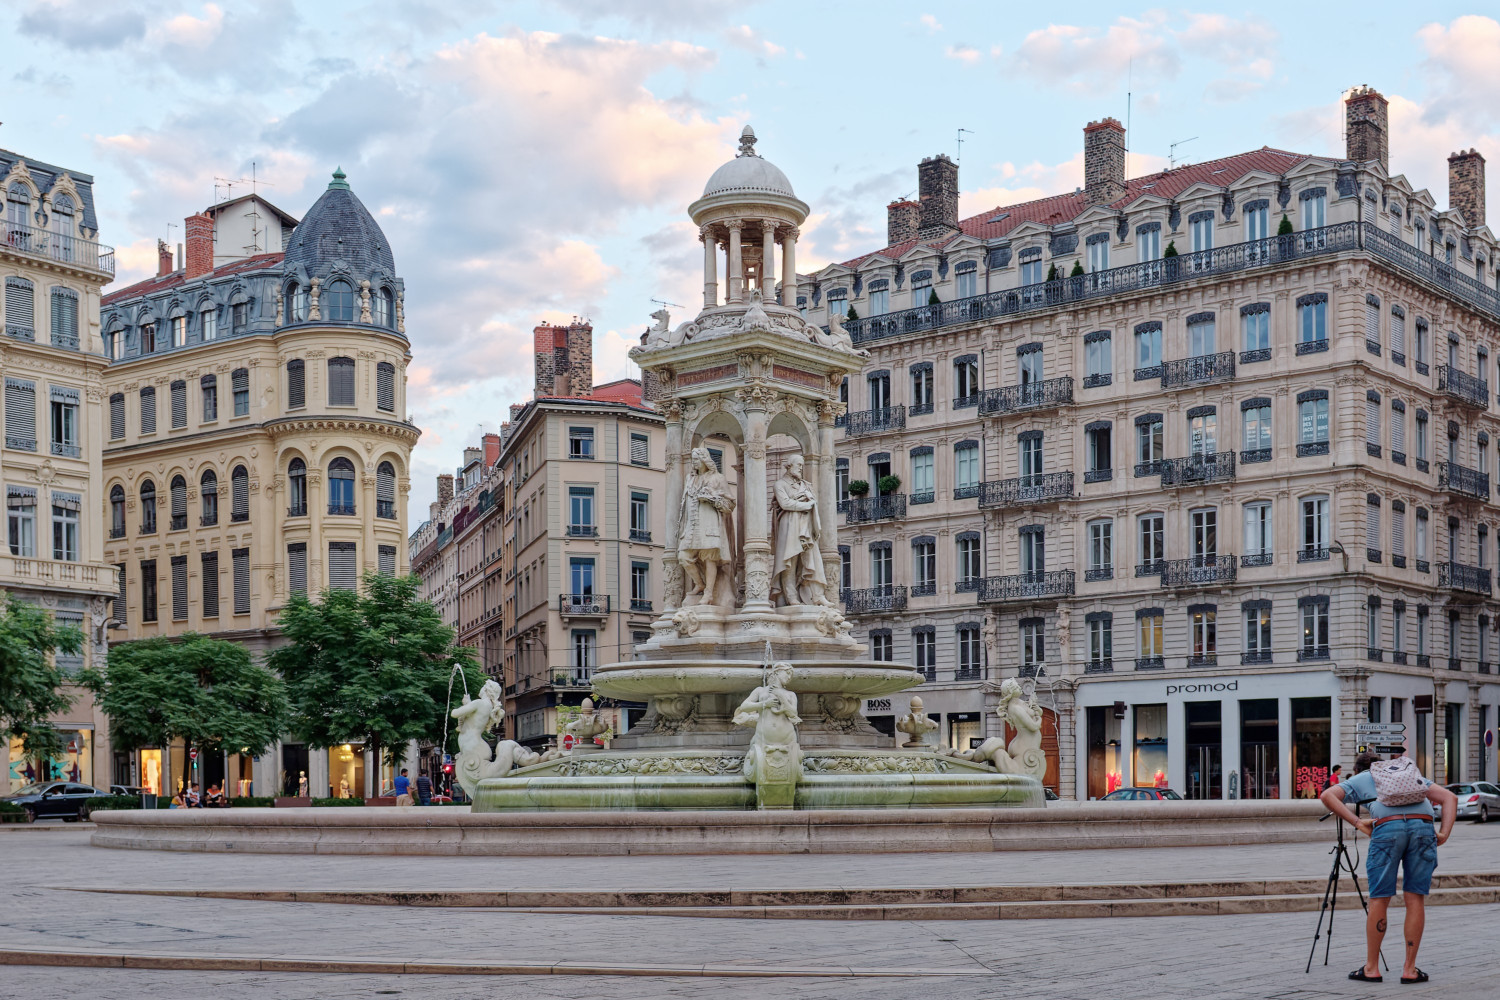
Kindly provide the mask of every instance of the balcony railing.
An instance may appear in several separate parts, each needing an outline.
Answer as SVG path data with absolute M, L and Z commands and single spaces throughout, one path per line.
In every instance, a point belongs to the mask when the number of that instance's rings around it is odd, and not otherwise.
M 1103 659 L 1092 659 L 1086 662 L 1085 673 L 1101 673 L 1112 672 L 1113 668 L 1112 663 L 1112 659 L 1107 658 Z
M 1489 403 L 1488 383 L 1453 366 L 1443 365 L 1437 367 L 1438 390 L 1460 404 L 1487 410 Z
M 569 524 L 567 527 L 567 535 L 570 537 L 594 537 L 598 535 L 598 530 L 597 526 L 589 524 Z
M 328 505 L 328 514 L 335 515 L 352 516 L 356 514 L 356 506 L 352 503 L 331 502 Z
M 1237 559 L 1232 555 L 1216 556 L 1197 556 L 1164 562 L 1161 576 L 1163 587 L 1174 588 L 1212 586 L 1235 581 L 1237 572 Z
M 914 597 L 927 596 L 935 596 L 936 592 L 936 581 L 928 581 L 915 583 L 910 588 L 910 596 Z
M 847 524 L 863 523 L 891 519 L 905 518 L 907 498 L 905 494 L 887 494 L 878 496 L 869 496 L 852 498 L 847 512 Z
M 170 525 L 169 530 L 175 531 L 186 530 L 188 523 L 188 518 L 186 514 L 173 514 L 170 519 Z
M 906 586 L 895 586 L 888 585 L 871 588 L 845 591 L 841 594 L 847 614 L 863 614 L 897 612 L 906 610 L 908 594 Z
M 985 482 L 981 484 L 978 507 L 983 508 L 998 508 L 1024 506 L 1042 503 L 1051 503 L 1072 498 L 1074 489 L 1074 474 L 1070 471 L 1056 473 L 1026 476 L 1009 480 Z
M 1226 451 L 1210 454 L 1193 455 L 1183 458 L 1163 460 L 1160 467 L 1162 487 L 1201 484 L 1233 480 L 1236 472 L 1235 451 Z
M 1054 408 L 1072 403 L 1074 399 L 1074 386 L 1072 377 L 1060 377 L 1036 382 L 985 390 L 980 394 L 979 411 L 982 415 L 1010 414 Z
M 1446 589 L 1489 596 L 1492 594 L 1491 569 L 1450 562 L 1438 564 L 1438 587 Z
M 396 506 L 394 501 L 385 501 L 377 500 L 376 505 L 376 514 L 377 518 L 388 519 L 396 519 Z
M 651 531 L 637 528 L 631 528 L 629 531 L 629 538 L 630 542 L 650 543 L 652 539 Z
M 983 578 L 979 591 L 979 601 L 986 603 L 1022 602 L 1066 596 L 1072 596 L 1075 592 L 1075 573 L 1071 570 L 1033 572 L 1009 576 Z
M 903 404 L 848 413 L 845 425 L 846 436 L 851 437 L 902 429 L 906 426 L 906 410 Z
M 218 521 L 217 513 L 211 514 L 200 514 L 200 526 L 205 527 L 217 525 Z
M 116 539 L 125 537 L 127 533 L 126 528 L 122 525 L 111 526 L 109 533 L 109 538 Z
M 1439 488 L 1453 494 L 1485 500 L 1491 497 L 1489 475 L 1452 462 L 1439 462 Z
M 0 220 L 0 240 L 12 251 L 36 257 L 41 257 L 114 276 L 115 272 L 114 248 L 73 236 L 54 233 L 33 226 Z
M 55 440 L 51 442 L 51 453 L 55 456 L 76 458 L 81 456 L 81 448 L 78 444 L 61 442 Z
M 610 613 L 610 596 L 591 594 L 565 594 L 559 595 L 559 613 L 566 617 L 603 617 Z
M 289 505 L 287 512 L 287 517 L 297 517 L 306 516 L 308 512 L 306 501 Z
M 1161 382 L 1163 389 L 1196 385 L 1206 385 L 1232 381 L 1235 375 L 1235 353 L 1231 351 L 1214 354 L 1167 361 L 1162 366 Z
M 650 613 L 653 609 L 653 601 L 646 599 L 638 599 L 632 598 L 630 602 L 630 611 L 635 612 L 645 612 Z

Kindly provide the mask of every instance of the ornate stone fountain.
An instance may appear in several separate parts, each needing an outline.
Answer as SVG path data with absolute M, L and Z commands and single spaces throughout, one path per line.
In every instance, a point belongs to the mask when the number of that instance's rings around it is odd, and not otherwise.
M 795 304 L 795 241 L 808 211 L 780 170 L 754 152 L 755 135 L 747 126 L 738 156 L 718 169 L 689 211 L 704 243 L 704 307 L 694 319 L 673 328 L 664 309 L 631 355 L 659 386 L 667 436 L 667 517 L 664 609 L 638 659 L 604 666 L 593 675 L 598 695 L 649 704 L 644 720 L 603 749 L 585 745 L 540 756 L 505 740 L 493 753 L 481 734 L 504 714 L 494 690 L 454 711 L 462 732 L 458 775 L 477 811 L 597 809 L 715 809 L 1042 805 L 1039 755 L 1011 754 L 986 744 L 985 753 L 951 755 L 919 740 L 901 749 L 861 715 L 862 701 L 916 687 L 923 676 L 907 665 L 869 660 L 837 606 L 838 561 L 834 446 L 840 382 L 860 369 L 862 357 L 836 319 L 828 332 L 803 320 Z M 781 302 L 773 299 L 772 257 L 779 242 L 784 266 Z M 717 276 L 720 246 L 727 250 L 727 290 L 721 301 Z M 768 466 L 768 441 L 784 458 L 773 483 Z

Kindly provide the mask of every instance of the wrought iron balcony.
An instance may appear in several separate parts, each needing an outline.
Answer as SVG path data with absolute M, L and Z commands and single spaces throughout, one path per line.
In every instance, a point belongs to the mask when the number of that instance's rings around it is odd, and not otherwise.
M 306 501 L 289 505 L 287 512 L 287 517 L 297 517 L 306 516 L 308 512 Z
M 1261 663 L 1272 663 L 1272 651 L 1268 649 L 1246 651 L 1241 654 L 1241 664 L 1245 665 Z
M 1072 377 L 1059 377 L 1035 382 L 985 390 L 980 394 L 979 411 L 982 415 L 1011 414 L 1049 409 L 1070 404 L 1074 401 L 1074 387 Z
M 936 593 L 936 585 L 935 581 L 928 581 L 915 583 L 910 588 L 910 596 L 914 597 L 927 596 L 934 596 Z
M 1297 551 L 1297 562 L 1326 561 L 1330 559 L 1330 549 L 1327 547 L 1305 547 Z
M 249 510 L 237 510 L 232 512 L 230 519 L 233 523 L 247 522 L 250 518 Z M 346 513 L 353 514 L 354 512 L 352 505 L 351 505 Z M 335 513 L 331 509 L 330 513 Z
M 1160 470 L 1162 487 L 1203 484 L 1233 480 L 1236 472 L 1235 454 L 1232 450 L 1210 454 L 1193 455 L 1183 458 L 1163 460 Z
M 122 538 L 126 536 L 127 532 L 123 525 L 118 525 L 116 526 L 112 526 L 109 533 L 109 537 L 112 539 Z
M 1459 404 L 1486 410 L 1489 405 L 1488 383 L 1453 366 L 1443 365 L 1437 367 L 1438 390 Z
M 649 543 L 652 539 L 652 535 L 650 531 L 636 528 L 631 528 L 629 531 L 629 540 L 632 542 Z
M 67 443 L 53 440 L 51 443 L 51 452 L 54 456 L 76 458 L 81 456 L 81 447 L 75 443 Z
M 16 222 L 0 221 L 0 242 L 9 251 L 48 259 L 107 274 L 112 278 L 115 273 L 114 249 L 110 246 Z
M 1164 561 L 1161 577 L 1163 587 L 1177 588 L 1211 586 L 1235 582 L 1237 571 L 1237 559 L 1232 555 L 1196 556 L 1184 559 Z
M 1214 354 L 1192 357 L 1165 362 L 1162 366 L 1161 382 L 1163 388 L 1171 388 L 1198 385 L 1208 385 L 1232 381 L 1235 375 L 1235 353 L 1231 351 Z
M 567 535 L 570 537 L 596 537 L 598 534 L 598 529 L 596 525 L 588 524 L 569 524 L 567 527 Z
M 1439 488 L 1455 495 L 1487 500 L 1491 497 L 1489 475 L 1452 462 L 1439 462 Z
M 878 496 L 869 496 L 852 498 L 847 512 L 847 524 L 865 523 L 882 520 L 905 518 L 907 497 L 903 494 L 887 494 Z
M 565 594 L 559 595 L 559 613 L 565 617 L 604 617 L 610 613 L 610 596 L 591 594 Z
M 217 513 L 205 514 L 200 515 L 200 526 L 206 527 L 217 525 L 218 521 Z
M 846 437 L 852 437 L 902 429 L 906 426 L 906 410 L 903 404 L 848 413 L 845 425 Z
M 1449 590 L 1490 596 L 1492 592 L 1491 569 L 1450 562 L 1438 563 L 1438 586 Z
M 1014 507 L 1056 502 L 1073 497 L 1074 473 L 1066 472 L 1026 476 L 1008 480 L 983 482 L 981 486 L 978 505 L 981 509 Z
M 188 519 L 185 513 L 183 514 L 173 514 L 170 519 L 170 523 L 169 530 L 176 531 L 187 529 Z
M 1105 566 L 1097 568 L 1090 568 L 1085 571 L 1085 582 L 1096 582 L 1112 580 L 1114 575 L 1113 566 Z
M 376 507 L 376 514 L 377 518 L 390 519 L 396 519 L 396 506 L 394 501 L 389 501 L 377 500 Z
M 864 614 L 897 612 L 906 610 L 908 594 L 906 586 L 885 585 L 872 588 L 842 591 L 841 596 L 847 614 Z
M 1135 661 L 1135 670 L 1147 670 L 1164 669 L 1164 658 L 1161 656 L 1146 656 L 1144 657 L 1138 657 Z
M 1113 668 L 1111 658 L 1093 659 L 1087 661 L 1085 671 L 1087 673 L 1101 673 L 1112 672 Z
M 645 599 L 638 599 L 632 598 L 630 602 L 630 610 L 633 612 L 645 612 L 650 613 L 653 609 L 653 604 L 651 600 Z
M 961 666 L 955 669 L 954 677 L 955 681 L 963 681 L 984 680 L 984 668 L 981 666 Z
M 347 503 L 330 501 L 328 505 L 328 514 L 333 515 L 352 516 L 356 514 L 356 509 L 355 504 L 351 502 Z
M 983 603 L 1009 603 L 1033 601 L 1073 595 L 1075 591 L 1075 573 L 1071 570 L 1034 572 L 1008 576 L 984 578 L 979 589 L 979 601 Z
M 1241 567 L 1260 567 L 1272 565 L 1273 559 L 1273 553 L 1268 551 L 1264 552 L 1247 554 L 1241 556 Z

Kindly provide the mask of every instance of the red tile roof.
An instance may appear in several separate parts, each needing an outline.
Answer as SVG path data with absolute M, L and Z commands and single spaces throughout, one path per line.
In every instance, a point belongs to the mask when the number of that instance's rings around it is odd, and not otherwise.
M 110 293 L 101 300 L 101 306 L 108 306 L 118 302 L 162 291 L 185 283 L 185 273 L 181 268 L 168 275 L 150 278 Z M 262 254 L 221 265 L 202 278 L 220 277 L 259 269 L 279 264 L 284 256 L 281 252 Z
M 1126 182 L 1126 195 L 1109 204 L 1121 209 L 1145 194 L 1170 200 L 1198 182 L 1225 187 L 1252 170 L 1281 175 L 1309 158 L 1310 154 L 1294 153 L 1266 146 L 1260 149 L 1131 179 Z M 1088 208 L 1084 191 L 1079 190 L 1066 194 L 1050 196 L 1028 202 L 996 207 L 959 222 L 963 234 L 982 240 L 1002 237 L 1015 227 L 1026 222 L 1054 225 L 1076 218 Z M 875 252 L 894 260 L 920 243 L 938 250 L 956 237 L 951 234 L 928 241 L 913 239 Z M 869 257 L 871 252 L 844 262 L 845 266 L 854 267 Z

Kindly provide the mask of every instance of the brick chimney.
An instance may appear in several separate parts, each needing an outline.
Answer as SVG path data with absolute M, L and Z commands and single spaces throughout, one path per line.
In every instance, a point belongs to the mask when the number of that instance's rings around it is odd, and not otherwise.
M 454 497 L 454 475 L 445 473 L 437 476 L 437 502 L 439 511 L 444 510 Z
M 1468 228 L 1476 228 L 1485 225 L 1486 206 L 1485 179 L 1485 158 L 1472 148 L 1466 152 L 1461 151 L 1448 156 L 1449 172 L 1449 208 L 1460 211 Z
M 501 447 L 501 435 L 493 433 L 485 433 L 482 437 L 483 461 L 486 469 L 492 468 L 498 460 Z
M 172 273 L 174 269 L 173 253 L 169 245 L 164 241 L 158 239 L 158 278 L 166 276 Z
M 200 213 L 186 218 L 184 226 L 186 245 L 185 263 L 184 267 L 186 280 L 192 280 L 209 273 L 213 270 L 214 251 L 214 221 L 206 214 Z
M 1100 121 L 1088 123 L 1084 129 L 1085 151 L 1085 197 L 1087 205 L 1091 206 L 1113 202 L 1125 194 L 1125 129 L 1118 120 L 1108 117 Z
M 894 246 L 916 238 L 920 225 L 920 206 L 918 202 L 902 199 L 888 203 L 888 246 Z
M 919 224 L 918 237 L 928 240 L 958 231 L 958 166 L 943 153 L 919 161 Z
M 535 397 L 554 396 L 591 396 L 593 382 L 592 359 L 592 327 L 589 321 L 576 318 L 567 325 L 539 325 L 534 330 Z
M 1388 123 L 1387 100 L 1379 93 L 1365 84 L 1353 89 L 1345 100 L 1346 116 L 1346 158 L 1358 162 L 1377 160 L 1382 168 L 1388 171 Z

